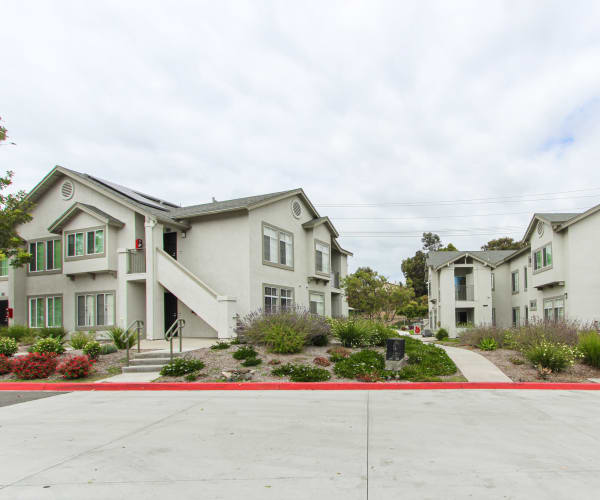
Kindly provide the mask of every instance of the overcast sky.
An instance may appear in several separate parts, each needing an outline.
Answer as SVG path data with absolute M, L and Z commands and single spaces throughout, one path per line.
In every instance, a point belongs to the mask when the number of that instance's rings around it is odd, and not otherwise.
M 461 249 L 477 249 L 492 237 L 509 235 L 520 239 L 533 211 L 577 211 L 600 203 L 600 2 L 581 1 L 439 2 L 314 1 L 240 2 L 64 1 L 42 2 L 2 0 L 0 12 L 0 116 L 16 146 L 0 146 L 0 168 L 16 171 L 16 187 L 29 190 L 56 164 L 96 175 L 185 205 L 302 187 L 323 215 L 329 215 L 342 235 L 341 244 L 355 253 L 350 266 L 369 265 L 393 279 L 401 279 L 400 261 L 420 248 L 420 232 L 434 230 Z M 475 199 L 479 201 L 439 204 L 444 201 Z

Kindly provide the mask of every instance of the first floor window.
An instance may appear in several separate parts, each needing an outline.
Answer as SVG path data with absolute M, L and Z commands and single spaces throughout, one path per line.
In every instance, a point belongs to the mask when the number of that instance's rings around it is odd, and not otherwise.
M 264 286 L 264 309 L 265 313 L 274 313 L 281 309 L 284 310 L 293 306 L 293 290 L 289 288 L 284 288 L 272 286 Z
M 325 301 L 324 294 L 313 292 L 309 292 L 309 309 L 311 313 L 321 315 L 325 315 Z
M 103 293 L 83 294 L 77 296 L 77 327 L 111 326 L 114 325 L 114 318 L 115 314 L 114 307 L 114 293 Z
M 29 324 L 31 328 L 41 328 L 45 327 L 45 309 L 44 298 L 30 298 L 29 301 Z
M 560 297 L 559 298 L 549 299 L 544 300 L 544 320 L 546 321 L 559 322 L 564 321 L 564 298 Z
M 55 297 L 47 297 L 46 301 L 47 319 L 47 327 L 62 327 L 62 297 L 57 296 Z
M 3 277 L 8 276 L 8 259 L 7 257 L 3 257 L 1 258 L 0 259 L 0 277 Z
M 532 311 L 536 311 L 537 309 L 537 300 L 535 299 L 533 300 L 531 300 L 529 304 L 529 309 Z
M 520 307 L 516 307 L 512 309 L 512 321 L 513 327 L 517 327 L 520 326 Z

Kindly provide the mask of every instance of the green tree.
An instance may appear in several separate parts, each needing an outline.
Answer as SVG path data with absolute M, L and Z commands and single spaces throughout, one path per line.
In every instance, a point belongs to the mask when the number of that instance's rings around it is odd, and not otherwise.
M 491 240 L 480 248 L 485 251 L 492 250 L 517 250 L 522 248 L 527 244 L 524 242 L 516 241 L 510 237 L 503 237 Z
M 422 249 L 427 252 L 430 251 L 437 251 L 441 249 L 443 245 L 442 244 L 440 236 L 434 233 L 430 232 L 424 232 L 421 239 L 422 245 Z
M 401 265 L 401 269 L 406 279 L 408 286 L 412 286 L 415 296 L 427 295 L 426 276 L 426 256 L 424 252 L 420 250 L 418 250 L 413 257 L 410 257 L 403 260 Z
M 29 212 L 32 206 L 30 202 L 26 200 L 26 193 L 22 191 L 10 194 L 5 194 L 4 190 L 12 184 L 13 172 L 8 171 L 4 177 L 0 177 L 0 258 L 10 258 L 11 266 L 15 267 L 19 267 L 30 261 L 31 254 L 27 253 L 23 245 L 23 241 L 18 235 L 16 231 L 16 227 L 21 224 L 29 222 L 32 218 Z
M 415 296 L 413 290 L 396 283 L 389 282 L 387 278 L 368 267 L 361 267 L 344 279 L 342 284 L 349 306 L 371 318 L 381 317 L 386 321 L 392 321 L 399 310 Z

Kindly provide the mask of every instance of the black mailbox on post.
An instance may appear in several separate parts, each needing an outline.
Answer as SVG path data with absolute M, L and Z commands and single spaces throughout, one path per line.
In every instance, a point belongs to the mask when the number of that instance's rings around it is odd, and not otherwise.
M 405 355 L 405 339 L 397 338 L 387 338 L 386 341 L 386 360 L 398 361 L 403 359 Z

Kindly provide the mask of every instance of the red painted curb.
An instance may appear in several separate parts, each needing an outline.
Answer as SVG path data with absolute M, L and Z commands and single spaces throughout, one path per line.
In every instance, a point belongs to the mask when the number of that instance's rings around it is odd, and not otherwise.
M 470 389 L 516 390 L 600 390 L 600 384 L 592 383 L 541 383 L 535 382 L 513 383 L 440 382 L 394 383 L 362 383 L 358 382 L 338 383 L 308 383 L 274 382 L 218 383 L 185 383 L 181 382 L 161 383 L 42 383 L 7 382 L 0 384 L 0 390 L 11 391 L 182 391 L 223 390 L 227 391 L 248 390 L 383 390 L 427 390 Z

